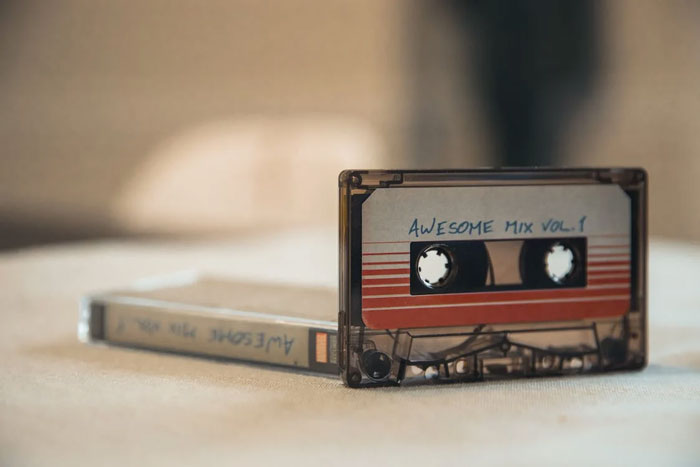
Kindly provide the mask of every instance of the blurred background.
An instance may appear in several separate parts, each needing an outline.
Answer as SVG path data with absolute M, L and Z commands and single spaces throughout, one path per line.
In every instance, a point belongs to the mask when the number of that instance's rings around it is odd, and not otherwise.
M 636 0 L 602 2 L 522 1 L 496 2 L 466 1 L 289 0 L 252 1 L 2 0 L 0 12 L 0 249 L 97 238 L 228 235 L 307 224 L 335 226 L 337 205 L 337 173 L 344 168 L 431 168 L 533 165 L 572 166 L 643 166 L 651 173 L 650 224 L 652 235 L 700 241 L 700 2 Z

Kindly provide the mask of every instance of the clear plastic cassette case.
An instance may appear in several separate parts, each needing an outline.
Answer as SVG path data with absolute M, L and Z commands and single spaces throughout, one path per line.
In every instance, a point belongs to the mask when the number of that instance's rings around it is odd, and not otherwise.
M 575 374 L 644 368 L 647 358 L 646 295 L 646 216 L 647 176 L 643 169 L 591 169 L 498 169 L 430 171 L 344 171 L 340 176 L 340 296 L 338 361 L 345 385 L 356 387 L 476 381 L 501 378 Z
M 82 298 L 78 326 L 78 337 L 82 342 L 152 350 L 226 360 L 272 365 L 316 373 L 337 375 L 337 325 L 332 319 L 336 293 L 331 289 L 276 284 L 245 282 L 186 273 L 163 278 L 148 278 L 127 289 L 92 294 Z

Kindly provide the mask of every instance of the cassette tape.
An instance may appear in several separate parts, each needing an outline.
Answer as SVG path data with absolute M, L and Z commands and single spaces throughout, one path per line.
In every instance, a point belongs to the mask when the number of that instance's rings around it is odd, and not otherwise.
M 340 176 L 340 262 L 339 365 L 344 382 L 352 387 L 472 381 L 519 377 L 574 374 L 644 368 L 647 358 L 646 295 L 646 215 L 647 175 L 642 169 L 487 169 L 464 171 L 344 171 Z
M 87 295 L 81 300 L 78 327 L 79 341 L 92 344 L 102 344 L 235 361 L 278 366 L 311 373 L 337 375 L 337 324 L 332 320 L 335 316 L 336 294 L 334 290 L 269 283 L 239 282 L 221 278 L 202 276 L 196 273 L 177 273 L 169 276 L 143 279 L 130 288 Z

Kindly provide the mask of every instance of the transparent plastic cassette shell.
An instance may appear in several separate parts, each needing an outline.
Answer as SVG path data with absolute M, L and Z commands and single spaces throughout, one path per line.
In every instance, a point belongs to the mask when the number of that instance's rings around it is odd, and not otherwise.
M 211 358 L 278 366 L 301 371 L 334 375 L 338 374 L 337 359 L 337 324 L 332 321 L 336 293 L 330 289 L 235 281 L 186 273 L 170 277 L 145 279 L 131 288 L 88 295 L 81 300 L 78 327 L 78 339 L 85 343 L 127 347 Z
M 344 383 L 351 387 L 362 387 L 463 382 L 506 378 L 580 374 L 644 368 L 647 361 L 646 261 L 647 251 L 647 173 L 641 168 L 592 168 L 588 169 L 500 169 L 421 171 L 388 170 L 384 171 L 350 170 L 340 173 L 340 249 L 339 366 Z

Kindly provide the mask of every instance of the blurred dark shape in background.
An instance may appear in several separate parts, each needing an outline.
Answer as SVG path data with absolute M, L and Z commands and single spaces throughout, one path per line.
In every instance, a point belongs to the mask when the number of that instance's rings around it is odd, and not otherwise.
M 90 0 L 4 0 L 0 10 L 0 249 L 91 239 L 154 236 L 232 235 L 311 225 L 333 229 L 336 221 L 337 173 L 344 168 L 464 168 L 499 165 L 642 166 L 648 169 L 651 178 L 650 233 L 696 241 L 700 234 L 700 192 L 700 3 L 680 0 L 551 1 L 294 0 L 207 0 L 94 1 Z
M 464 7 L 458 9 L 461 20 L 472 25 L 475 30 L 476 53 L 473 62 L 479 91 L 485 101 L 486 112 L 493 128 L 496 161 L 503 166 L 532 166 L 561 165 L 561 141 L 564 129 L 571 121 L 570 116 L 578 111 L 582 100 L 590 96 L 599 64 L 597 55 L 600 33 L 598 21 L 597 2 L 580 0 L 564 1 L 553 0 L 533 1 L 524 0 L 504 1 L 488 1 L 460 2 Z
M 590 1 L 575 1 L 563 2 L 555 0 L 471 1 L 450 0 L 441 2 L 425 2 L 416 6 L 418 11 L 413 17 L 415 34 L 411 34 L 414 66 L 413 157 L 417 164 L 440 148 L 439 139 L 445 135 L 430 135 L 439 113 L 431 110 L 435 104 L 433 95 L 425 90 L 434 84 L 429 77 L 431 67 L 438 66 L 433 60 L 435 49 L 425 45 L 430 28 L 421 23 L 432 21 L 436 13 L 428 10 L 443 10 L 443 18 L 450 18 L 455 24 L 455 39 L 464 44 L 473 44 L 472 48 L 461 48 L 464 54 L 463 67 L 456 70 L 466 78 L 460 81 L 465 86 L 473 82 L 478 103 L 489 125 L 492 147 L 491 164 L 498 166 L 561 166 L 563 157 L 561 143 L 562 136 L 583 101 L 591 95 L 599 65 L 599 43 L 601 34 L 599 20 L 599 3 Z M 465 99 L 461 105 L 475 105 Z M 462 94 L 469 95 L 470 89 L 463 89 Z

